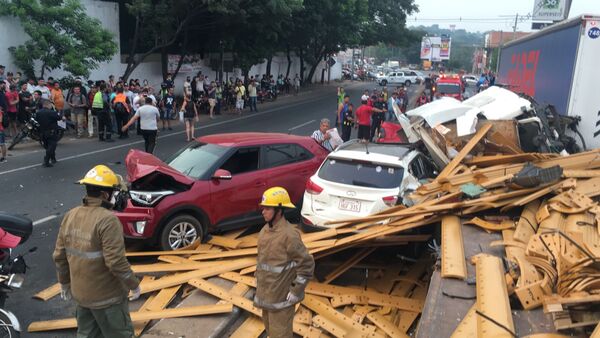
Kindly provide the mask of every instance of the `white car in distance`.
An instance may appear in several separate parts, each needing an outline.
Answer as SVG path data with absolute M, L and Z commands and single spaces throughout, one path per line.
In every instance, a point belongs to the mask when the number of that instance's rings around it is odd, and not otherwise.
M 329 227 L 326 222 L 367 216 L 394 206 L 401 202 L 405 193 L 417 189 L 423 180 L 437 176 L 437 167 L 423 154 L 407 146 L 395 144 L 362 143 L 355 140 L 345 143 L 329 154 L 317 172 L 307 181 L 301 213 L 302 219 L 305 224 L 310 226 Z

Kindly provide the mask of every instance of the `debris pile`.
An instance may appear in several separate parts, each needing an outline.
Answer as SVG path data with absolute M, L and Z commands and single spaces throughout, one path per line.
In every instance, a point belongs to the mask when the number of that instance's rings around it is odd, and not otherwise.
M 307 287 L 305 300 L 297 307 L 293 330 L 302 337 L 335 336 L 405 337 L 422 310 L 427 293 L 428 269 L 433 263 L 424 257 L 408 268 L 391 266 L 382 270 L 365 286 L 343 286 L 331 284 L 335 279 L 380 246 L 393 246 L 426 239 L 430 236 L 403 233 L 429 225 L 441 224 L 441 275 L 445 278 L 468 280 L 467 264 L 475 264 L 476 280 L 485 275 L 488 282 L 476 284 L 476 302 L 454 333 L 454 337 L 516 337 L 512 309 L 517 301 L 527 311 L 542 308 L 551 317 L 557 330 L 596 325 L 600 320 L 600 312 L 595 305 L 600 299 L 600 205 L 592 199 L 600 195 L 600 149 L 567 156 L 552 154 L 523 153 L 513 149 L 507 154 L 477 155 L 477 149 L 500 137 L 489 129 L 493 127 L 488 123 L 481 126 L 453 157 L 434 181 L 425 184 L 405 198 L 412 206 L 398 206 L 364 218 L 332 222 L 330 229 L 302 235 L 303 241 L 317 260 L 349 248 L 354 256 L 326 276 L 321 282 L 313 281 Z M 140 252 L 127 254 L 131 256 L 157 256 L 158 263 L 133 265 L 135 273 L 143 276 L 142 293 L 149 296 L 141 310 L 131 314 L 139 329 L 150 319 L 230 312 L 234 305 L 251 314 L 234 337 L 257 337 L 264 329 L 259 319 L 260 312 L 245 295 L 256 284 L 253 276 L 256 266 L 256 234 L 236 238 L 236 234 L 229 234 L 189 249 L 170 252 Z M 465 258 L 462 230 L 471 225 L 493 232 L 501 232 L 504 239 L 491 245 L 505 247 L 505 258 L 485 253 Z M 222 299 L 215 305 L 173 309 L 165 309 L 179 289 L 192 287 Z M 75 327 L 74 319 L 31 323 L 30 332 Z M 237 283 L 232 290 L 226 290 L 205 279 L 216 275 Z M 40 295 L 45 299 L 60 292 L 55 286 Z

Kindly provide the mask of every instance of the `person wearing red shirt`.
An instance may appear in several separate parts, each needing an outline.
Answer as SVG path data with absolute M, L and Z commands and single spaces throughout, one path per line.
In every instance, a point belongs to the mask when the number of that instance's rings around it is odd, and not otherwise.
M 10 89 L 5 94 L 6 100 L 8 105 L 7 114 L 8 115 L 4 117 L 9 119 L 10 123 L 9 127 L 10 135 L 16 136 L 17 132 L 17 105 L 19 102 L 19 95 L 16 89 L 16 84 L 10 84 Z
M 355 114 L 358 126 L 358 138 L 364 140 L 369 140 L 370 136 L 371 122 L 371 115 L 375 112 L 383 112 L 383 110 L 373 107 L 368 105 L 366 100 L 361 100 L 361 106 L 357 109 Z

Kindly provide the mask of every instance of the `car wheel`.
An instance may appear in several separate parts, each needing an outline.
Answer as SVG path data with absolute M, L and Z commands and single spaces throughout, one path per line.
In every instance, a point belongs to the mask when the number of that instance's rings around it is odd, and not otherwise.
M 387 80 L 382 80 L 380 83 L 381 86 L 386 86 L 387 84 Z
M 405 86 L 408 87 L 410 87 L 411 83 L 411 81 L 410 80 L 406 80 L 405 82 Z
M 180 215 L 173 218 L 166 224 L 162 231 L 160 243 L 161 249 L 166 251 L 178 249 L 191 245 L 195 240 L 202 240 L 203 236 L 203 229 L 201 224 L 194 216 L 183 214 L 185 215 Z

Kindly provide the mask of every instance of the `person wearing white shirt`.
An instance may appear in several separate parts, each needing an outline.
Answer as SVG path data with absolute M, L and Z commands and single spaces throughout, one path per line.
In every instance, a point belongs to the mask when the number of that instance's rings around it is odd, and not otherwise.
M 46 86 L 45 81 L 43 78 L 39 78 L 41 79 L 38 79 L 38 85 L 34 87 L 34 93 L 37 89 L 38 90 L 42 93 L 41 98 L 47 100 L 49 100 L 51 96 L 51 94 L 49 88 Z
M 144 105 L 140 106 L 133 117 L 129 120 L 127 124 L 122 127 L 123 132 L 127 130 L 136 120 L 140 121 L 141 132 L 144 139 L 145 147 L 145 152 L 152 154 L 155 148 L 158 130 L 158 121 L 160 118 L 160 112 L 153 104 L 152 98 L 148 97 L 144 97 Z

